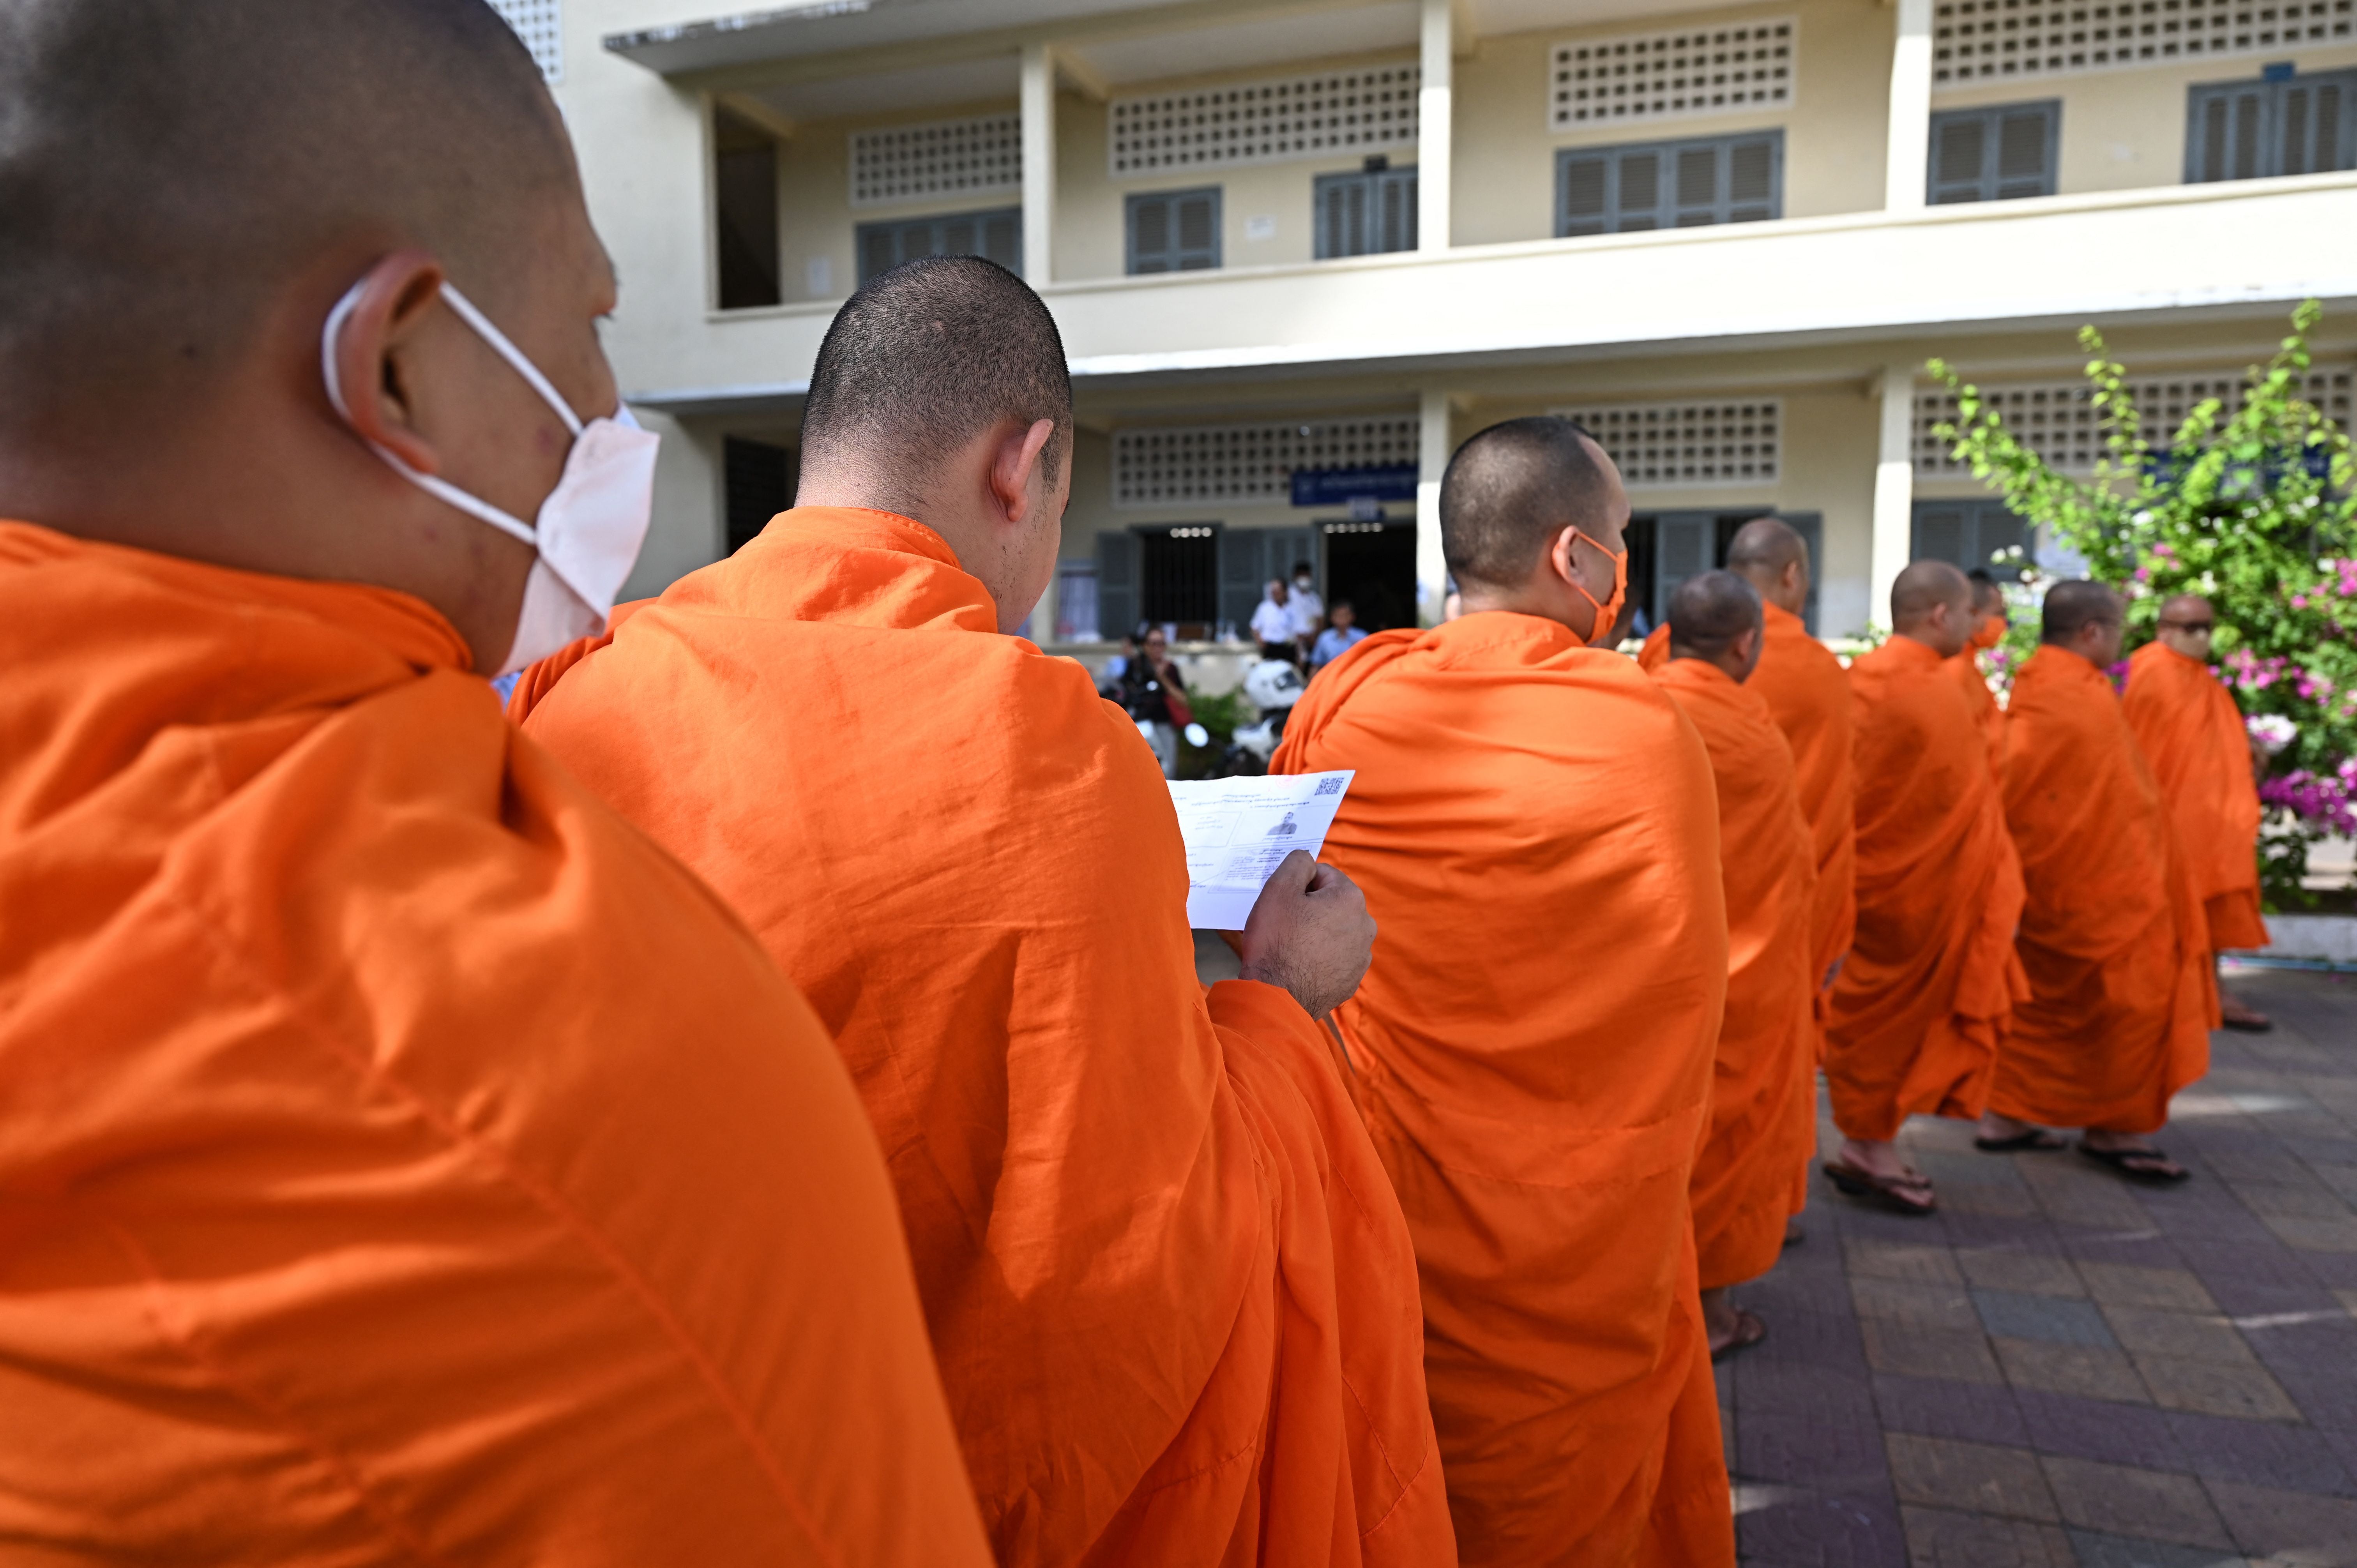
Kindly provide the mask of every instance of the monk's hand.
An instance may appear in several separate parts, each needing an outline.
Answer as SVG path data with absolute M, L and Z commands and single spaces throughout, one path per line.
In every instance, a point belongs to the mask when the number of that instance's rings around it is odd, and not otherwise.
M 1370 963 L 1376 926 L 1356 885 L 1339 869 L 1318 863 L 1307 852 L 1294 851 L 1266 881 L 1249 918 L 1239 948 L 1242 977 L 1286 989 L 1309 1015 L 1321 1018 L 1355 992 Z

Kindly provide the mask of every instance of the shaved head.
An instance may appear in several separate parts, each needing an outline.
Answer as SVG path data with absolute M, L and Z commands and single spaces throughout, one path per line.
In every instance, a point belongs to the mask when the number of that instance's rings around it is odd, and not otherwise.
M 1772 516 L 1755 519 L 1742 525 L 1729 542 L 1727 566 L 1748 581 L 1765 599 L 1795 617 L 1804 613 L 1811 578 L 1811 566 L 1806 541 L 1789 523 Z
M 2161 621 L 2208 619 L 2214 615 L 2213 607 L 2210 600 L 2199 595 L 2180 594 L 2169 597 L 2161 604 L 2158 614 Z
M 1911 563 L 1899 574 L 1891 591 L 1892 627 L 1896 633 L 1924 644 L 1944 658 L 1955 656 L 1966 644 L 1971 626 L 1972 585 L 1962 570 L 1948 563 L 1926 560 Z
M 1982 568 L 1975 568 L 1966 574 L 1972 587 L 1972 607 L 1976 613 L 1993 613 L 2004 606 L 2004 591 L 1992 574 Z
M 0 0 L 0 450 L 17 442 L 86 444 L 94 431 L 153 428 L 244 361 L 264 312 L 295 279 L 348 253 L 347 282 L 387 252 L 409 245 L 439 256 L 457 283 L 496 317 L 529 283 L 510 262 L 554 202 L 576 199 L 577 182 L 562 124 L 526 49 L 483 0 Z
M 1507 589 L 1520 585 L 1536 571 L 1554 537 L 1568 523 L 1596 536 L 1617 522 L 1610 515 L 1620 488 L 1599 447 L 1577 424 L 1557 416 L 1532 416 L 1494 424 L 1469 439 L 1454 454 L 1443 476 L 1439 503 L 1444 553 L 1448 570 L 1458 581 Z
M 1034 291 L 1009 272 L 978 256 L 920 258 L 863 284 L 838 311 L 823 340 L 812 376 L 802 424 L 802 466 L 859 476 L 875 506 L 909 515 L 921 515 L 930 489 L 949 461 L 976 437 L 1006 424 L 1025 427 L 1047 419 L 1056 429 L 1038 459 L 1050 481 L 1060 474 L 1071 427 L 1072 403 L 1068 363 L 1056 322 Z
M 2119 597 L 2106 585 L 2087 579 L 2057 582 L 2049 588 L 2042 607 L 2041 640 L 2050 643 L 2071 643 L 2092 623 L 2117 623 L 2122 617 Z
M 1673 590 L 1667 607 L 1670 654 L 1673 659 L 1697 659 L 1717 664 L 1739 682 L 1748 678 L 1758 659 L 1764 616 L 1761 598 L 1747 580 L 1733 572 L 1718 570 L 1686 578 Z

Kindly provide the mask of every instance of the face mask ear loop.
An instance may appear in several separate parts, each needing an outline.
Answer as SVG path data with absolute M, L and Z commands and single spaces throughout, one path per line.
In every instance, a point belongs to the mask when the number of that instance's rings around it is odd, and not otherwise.
M 523 378 L 563 420 L 571 434 L 578 437 L 584 429 L 583 423 L 534 364 L 451 284 L 446 281 L 439 287 L 443 300 L 520 375 Z
M 361 436 L 366 445 L 399 474 L 444 502 L 537 549 L 537 534 L 532 526 L 436 477 L 414 469 L 382 445 Z M 332 407 L 350 427 L 353 420 L 342 392 L 336 353 L 342 331 L 358 304 L 366 280 L 349 290 L 331 311 L 323 328 L 321 350 L 323 382 Z M 512 355 L 512 349 L 495 337 L 493 347 Z M 549 396 L 544 381 L 534 371 L 531 378 Z

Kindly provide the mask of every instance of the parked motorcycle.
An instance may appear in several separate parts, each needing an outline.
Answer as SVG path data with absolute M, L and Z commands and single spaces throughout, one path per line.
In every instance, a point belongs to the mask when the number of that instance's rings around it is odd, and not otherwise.
M 1307 689 L 1299 671 L 1291 663 L 1277 660 L 1264 660 L 1246 673 L 1243 684 L 1243 694 L 1261 715 L 1255 724 L 1237 729 L 1209 773 L 1210 777 L 1263 776 L 1281 741 L 1288 716 Z

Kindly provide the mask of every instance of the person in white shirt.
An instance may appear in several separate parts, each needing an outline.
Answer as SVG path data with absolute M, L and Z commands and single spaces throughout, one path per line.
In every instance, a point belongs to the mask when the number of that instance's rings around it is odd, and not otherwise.
M 1254 609 L 1249 628 L 1260 644 L 1263 658 L 1292 661 L 1297 659 L 1292 618 L 1287 607 L 1287 592 L 1285 582 L 1271 579 L 1265 585 L 1264 601 Z
M 1297 563 L 1294 570 L 1294 577 L 1286 600 L 1286 607 L 1291 625 L 1291 638 L 1305 655 L 1325 626 L 1325 610 L 1320 597 L 1315 590 L 1311 567 L 1306 563 Z

